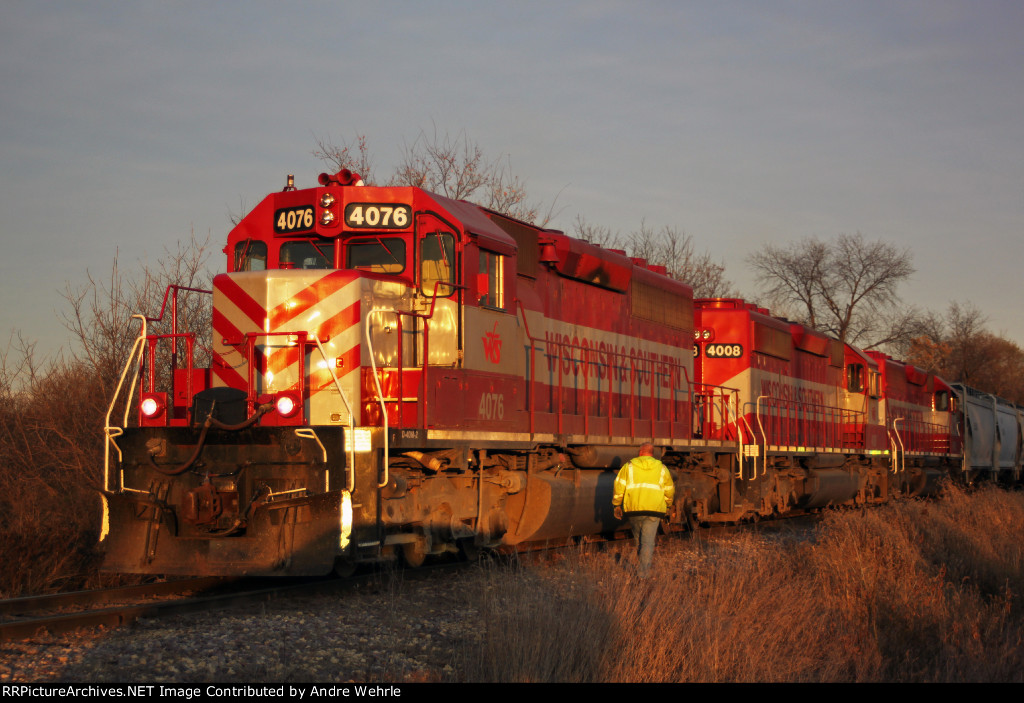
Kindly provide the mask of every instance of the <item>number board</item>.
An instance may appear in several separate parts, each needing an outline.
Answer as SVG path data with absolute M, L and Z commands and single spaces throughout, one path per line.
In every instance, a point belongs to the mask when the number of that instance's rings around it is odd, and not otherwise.
M 274 232 L 277 234 L 283 234 L 302 231 L 311 230 L 314 224 L 314 208 L 311 206 L 300 206 L 296 207 L 283 208 L 276 210 L 274 214 Z
M 738 344 L 726 344 L 710 343 L 705 346 L 705 355 L 709 358 L 735 358 L 742 357 L 743 353 L 742 345 Z
M 383 203 L 351 203 L 346 206 L 344 214 L 345 225 L 350 228 L 369 229 L 402 229 L 408 227 L 411 223 L 411 207 L 405 204 Z

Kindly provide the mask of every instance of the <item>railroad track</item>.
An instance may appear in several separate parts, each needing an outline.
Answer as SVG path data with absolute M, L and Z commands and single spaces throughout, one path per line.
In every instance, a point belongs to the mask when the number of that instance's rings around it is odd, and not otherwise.
M 97 627 L 113 628 L 130 624 L 139 619 L 200 612 L 216 608 L 263 602 L 284 596 L 306 595 L 333 590 L 341 591 L 370 585 L 382 578 L 379 572 L 341 579 L 332 577 L 287 580 L 211 578 L 189 579 L 137 586 L 0 600 L 0 642 L 23 640 L 44 632 L 54 635 L 84 628 Z M 460 568 L 465 563 L 433 565 L 403 572 L 403 579 L 410 580 L 429 577 L 441 570 Z
M 222 578 L 201 578 L 197 579 L 184 579 L 159 583 L 0 600 L 0 642 L 28 638 L 42 630 L 57 634 L 82 627 L 97 626 L 115 627 L 152 614 L 175 603 L 187 600 L 186 595 L 208 591 L 229 584 L 230 580 Z
M 0 600 L 0 642 L 23 640 L 44 631 L 52 635 L 90 627 L 113 628 L 131 624 L 138 619 L 200 612 L 211 609 L 267 601 L 278 597 L 304 595 L 333 590 L 340 591 L 371 585 L 382 578 L 381 571 L 342 579 L 328 577 L 315 579 L 237 579 L 218 577 L 184 579 L 153 584 Z M 752 528 L 768 532 L 786 531 L 787 519 L 777 523 L 701 528 L 695 533 L 682 533 L 673 537 L 713 538 Z M 437 574 L 467 566 L 467 561 L 431 564 L 401 571 L 403 580 L 417 580 L 432 577 Z M 817 516 L 800 516 L 789 523 L 808 525 L 817 520 Z M 622 532 L 623 539 L 607 543 L 621 548 L 628 544 L 629 530 Z M 551 548 L 539 551 L 559 551 Z

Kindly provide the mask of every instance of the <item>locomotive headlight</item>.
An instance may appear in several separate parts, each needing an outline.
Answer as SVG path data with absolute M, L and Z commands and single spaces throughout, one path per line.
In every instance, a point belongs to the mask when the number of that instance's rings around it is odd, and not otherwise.
M 159 396 L 149 395 L 142 398 L 140 405 L 140 411 L 145 418 L 154 418 L 159 416 L 164 410 L 164 402 Z
M 696 329 L 694 331 L 694 339 L 696 340 L 700 340 L 701 336 L 701 331 Z
M 340 516 L 340 523 L 339 546 L 342 551 L 347 550 L 349 546 L 353 520 L 353 513 L 351 495 L 346 489 L 342 493 L 342 498 Z
M 100 495 L 102 504 L 102 512 L 101 533 L 98 540 L 101 544 L 106 538 L 109 533 L 109 508 L 106 496 L 101 493 Z
M 297 413 L 300 406 L 297 399 L 292 394 L 282 393 L 276 398 L 275 407 L 279 415 L 286 418 L 292 417 Z
M 324 208 L 328 208 L 332 206 L 336 201 L 333 195 L 329 193 L 324 193 L 321 197 L 320 202 L 320 206 Z
M 704 330 L 702 334 L 703 339 L 708 341 L 711 337 L 711 331 L 709 330 Z
M 328 210 L 326 210 L 321 213 L 320 220 L 320 225 L 329 225 L 333 223 L 335 219 L 334 213 Z

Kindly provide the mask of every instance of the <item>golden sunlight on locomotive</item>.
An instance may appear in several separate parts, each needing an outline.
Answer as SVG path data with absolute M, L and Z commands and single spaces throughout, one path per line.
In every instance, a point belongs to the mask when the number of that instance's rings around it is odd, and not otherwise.
M 180 287 L 171 287 L 172 332 L 149 335 L 145 317 L 107 418 L 103 537 L 106 570 L 141 573 L 233 575 L 305 575 L 349 571 L 360 563 L 398 559 L 417 566 L 431 555 L 485 548 L 513 550 L 583 538 L 612 537 L 626 528 L 612 513 L 612 487 L 617 469 L 648 441 L 672 472 L 677 497 L 664 531 L 884 501 L 895 495 L 932 493 L 942 478 L 1020 480 L 1020 414 L 1013 407 L 877 353 L 861 351 L 738 299 L 694 300 L 690 286 L 667 276 L 663 267 L 414 187 L 365 187 L 357 173 L 321 174 L 318 187 L 297 189 L 293 182 L 262 200 L 227 236 L 226 271 L 212 281 L 212 362 L 207 369 L 195 365 L 196 330 L 178 331 L 174 310 Z

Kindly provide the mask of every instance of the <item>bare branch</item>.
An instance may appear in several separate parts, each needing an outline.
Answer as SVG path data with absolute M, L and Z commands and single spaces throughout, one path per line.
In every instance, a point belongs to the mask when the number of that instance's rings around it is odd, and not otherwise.
M 903 344 L 917 331 L 920 312 L 900 307 L 897 290 L 914 272 L 911 253 L 881 241 L 869 242 L 859 233 L 841 236 L 831 243 L 812 237 L 785 246 L 767 245 L 748 259 L 770 304 L 798 310 L 797 319 L 802 323 L 830 334 L 843 341 L 871 348 L 884 345 Z
M 358 173 L 366 185 L 377 185 L 374 175 L 373 161 L 365 135 L 357 134 L 351 142 L 343 139 L 340 145 L 334 144 L 330 137 L 321 138 L 314 135 L 315 148 L 312 153 L 316 157 L 325 162 L 336 172 L 345 169 Z
M 621 236 L 617 233 L 613 233 L 609 227 L 601 225 L 595 225 L 587 222 L 583 216 L 578 214 L 574 224 L 574 233 L 576 237 L 584 241 L 609 249 L 625 249 L 625 245 Z
M 404 144 L 400 163 L 385 185 L 418 187 L 458 200 L 472 200 L 483 206 L 522 221 L 533 223 L 541 219 L 540 226 L 544 226 L 553 217 L 554 201 L 542 218 L 543 204 L 529 201 L 525 180 L 512 171 L 510 158 L 507 154 L 490 161 L 480 146 L 469 138 L 463 129 L 455 135 L 440 132 L 435 124 L 429 134 L 423 129 L 411 144 Z M 346 168 L 359 173 L 367 185 L 377 185 L 372 159 L 365 136 L 357 135 L 352 142 L 344 141 L 339 145 L 326 138 L 314 137 L 316 147 L 312 153 L 335 170 Z

